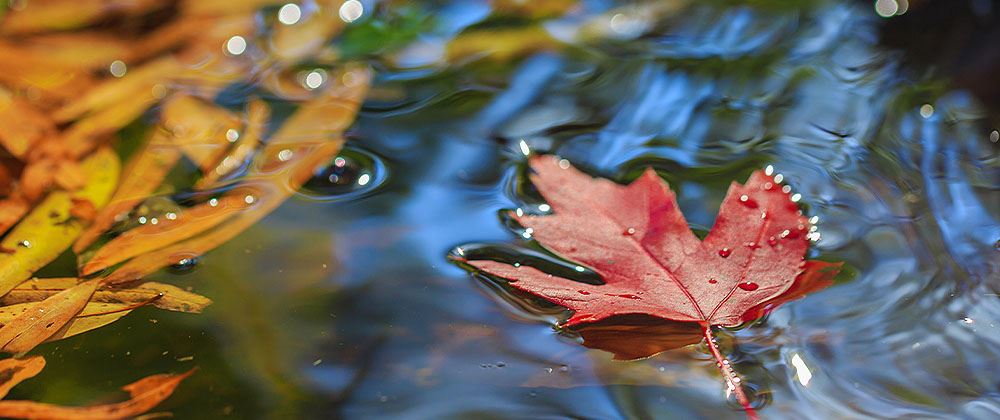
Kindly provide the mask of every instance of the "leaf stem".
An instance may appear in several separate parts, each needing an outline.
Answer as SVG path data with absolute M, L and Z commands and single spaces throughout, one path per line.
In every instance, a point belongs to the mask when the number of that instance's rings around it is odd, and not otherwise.
M 709 324 L 702 324 L 702 332 L 708 346 L 726 382 L 728 389 L 736 396 L 737 400 L 743 407 L 749 420 L 758 420 L 756 413 L 745 394 L 740 384 L 740 380 L 730 363 L 720 352 L 716 344 Z

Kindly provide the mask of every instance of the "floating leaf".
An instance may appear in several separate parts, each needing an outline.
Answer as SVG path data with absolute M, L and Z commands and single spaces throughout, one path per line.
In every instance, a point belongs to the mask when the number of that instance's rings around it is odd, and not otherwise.
M 100 280 L 91 280 L 67 289 L 55 294 L 39 303 L 34 304 L 24 312 L 0 327 L 0 351 L 11 353 L 19 353 L 28 351 L 46 340 L 58 331 L 83 309 L 96 289 L 100 284 Z
M 129 393 L 131 399 L 120 403 L 108 404 L 85 407 L 68 407 L 30 401 L 0 401 L 0 416 L 11 418 L 42 418 L 77 419 L 118 419 L 136 416 L 146 412 L 152 409 L 170 396 L 183 380 L 192 374 L 193 370 L 180 374 L 161 374 L 149 376 L 122 388 Z
M 114 224 L 117 218 L 126 213 L 143 200 L 152 194 L 180 158 L 180 150 L 174 145 L 169 142 L 168 135 L 165 131 L 157 129 L 149 137 L 142 149 L 136 152 L 126 165 L 123 172 L 129 176 L 124 177 L 107 205 L 99 211 L 92 222 L 73 245 L 73 250 L 79 254 L 83 251 Z
M 47 116 L 30 104 L 25 101 L 15 97 L 8 91 L 0 86 L 0 143 L 14 156 L 20 158 L 24 157 L 30 148 L 43 138 L 55 136 L 56 130 L 54 123 Z
M 237 140 L 229 154 L 220 161 L 213 170 L 206 172 L 203 177 L 196 182 L 195 189 L 204 190 L 219 186 L 219 180 L 247 163 L 255 152 L 264 134 L 270 114 L 270 110 L 266 103 L 256 98 L 249 103 L 247 113 L 247 121 L 243 132 Z
M 204 172 L 210 172 L 227 152 L 233 134 L 241 132 L 241 121 L 235 114 L 218 106 L 187 95 L 175 95 L 164 104 L 161 118 L 163 127 L 170 132 L 172 141 Z
M 97 290 L 91 298 L 91 303 L 103 303 L 120 304 L 126 306 L 149 304 L 161 309 L 182 312 L 199 313 L 212 303 L 210 299 L 168 284 L 153 282 L 143 282 L 125 287 L 117 288 L 102 288 Z M 0 311 L 4 311 L 10 306 L 41 301 L 61 291 L 79 284 L 79 280 L 75 278 L 47 278 L 28 280 L 12 290 L 6 295 L 0 298 Z M 4 323 L 2 314 L 0 316 L 0 323 Z M 82 313 L 90 312 L 85 309 Z
M 56 191 L 52 192 L 42 201 L 7 234 L 0 243 L 0 248 L 12 251 L 7 253 L 0 253 L 0 296 L 30 277 L 33 273 L 53 260 L 71 245 L 73 241 L 83 230 L 82 222 L 71 217 L 70 211 L 74 206 L 73 200 L 87 200 L 96 207 L 101 207 L 107 202 L 117 182 L 119 173 L 119 164 L 117 156 L 110 149 L 104 148 L 99 150 L 82 162 L 82 169 L 87 178 L 87 185 L 76 192 Z
M 728 385 L 750 416 L 754 415 L 735 373 L 716 348 L 712 337 L 711 326 L 734 326 L 828 283 L 828 274 L 801 276 L 809 223 L 776 178 L 759 170 L 743 185 L 732 183 L 714 225 L 704 240 L 699 240 L 691 231 L 666 183 L 651 169 L 627 186 L 589 177 L 571 167 L 567 161 L 546 155 L 531 159 L 531 181 L 552 207 L 553 215 L 510 215 L 540 243 L 561 256 L 593 269 L 606 283 L 589 284 L 547 274 L 533 267 L 482 260 L 467 263 L 493 275 L 510 280 L 511 286 L 575 311 L 563 325 L 577 327 L 626 315 L 643 315 L 699 325 Z M 827 273 L 838 268 L 816 263 Z
M 189 238 L 216 226 L 236 214 L 249 210 L 257 200 L 251 195 L 226 194 L 222 197 L 186 210 L 180 213 L 176 219 L 164 219 L 155 224 L 145 224 L 125 232 L 99 248 L 90 260 L 81 267 L 82 275 L 89 275 L 134 257 Z
M 367 68 L 351 65 L 334 76 L 322 95 L 302 105 L 272 137 L 265 148 L 258 154 L 242 187 L 226 194 L 255 204 L 231 218 L 224 224 L 203 234 L 134 258 L 110 274 L 106 281 L 113 284 L 140 279 L 164 267 L 202 254 L 233 238 L 278 207 L 312 176 L 315 169 L 328 161 L 339 152 L 343 143 L 342 132 L 352 123 L 369 84 L 371 75 Z

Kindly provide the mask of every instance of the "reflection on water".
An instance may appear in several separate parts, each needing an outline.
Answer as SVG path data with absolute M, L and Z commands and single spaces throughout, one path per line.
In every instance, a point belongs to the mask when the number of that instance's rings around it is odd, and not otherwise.
M 397 56 L 371 58 L 380 78 L 353 133 L 355 145 L 310 183 L 302 199 L 290 202 L 256 228 L 198 262 L 198 268 L 159 274 L 169 281 L 194 285 L 217 304 L 200 317 L 165 314 L 130 317 L 103 330 L 45 347 L 52 368 L 15 395 L 56 401 L 68 398 L 52 371 L 81 383 L 98 372 L 110 383 L 128 383 L 134 369 L 171 371 L 197 363 L 202 369 L 165 405 L 181 418 L 229 415 L 237 417 L 322 416 L 432 418 L 467 416 L 522 418 L 638 418 L 739 417 L 743 414 L 727 403 L 708 353 L 697 345 L 675 350 L 639 363 L 611 363 L 609 354 L 586 349 L 550 327 L 561 313 L 504 296 L 445 260 L 448 250 L 471 241 L 532 245 L 508 229 L 497 210 L 515 208 L 545 211 L 524 179 L 522 143 L 534 151 L 558 153 L 576 164 L 624 181 L 648 166 L 658 167 L 678 193 L 679 204 L 695 230 L 710 227 L 728 183 L 770 163 L 800 194 L 823 232 L 811 255 L 846 262 L 856 274 L 846 282 L 785 306 L 751 327 L 720 333 L 720 344 L 755 391 L 769 418 L 1000 416 L 1000 273 L 996 141 L 978 103 L 967 91 L 942 89 L 941 80 L 914 78 L 923 71 L 901 65 L 897 54 L 877 46 L 879 18 L 868 3 L 812 1 L 795 7 L 771 0 L 754 6 L 689 5 L 678 0 L 648 9 L 614 9 L 597 0 L 536 28 L 565 43 L 523 50 L 513 65 L 473 56 L 449 62 L 443 44 L 467 27 L 538 25 L 527 19 L 489 20 L 486 7 L 459 2 L 420 6 L 406 13 L 436 16 L 412 25 L 424 34 Z M 378 19 L 404 19 L 382 7 L 354 22 L 370 29 Z M 284 25 L 307 11 L 281 7 L 272 11 Z M 322 82 L 308 69 L 283 75 L 308 85 Z M 248 40 L 230 40 L 225 47 L 234 55 L 244 52 Z M 76 390 L 79 402 L 98 395 Z M 370 2 L 345 2 L 366 10 Z

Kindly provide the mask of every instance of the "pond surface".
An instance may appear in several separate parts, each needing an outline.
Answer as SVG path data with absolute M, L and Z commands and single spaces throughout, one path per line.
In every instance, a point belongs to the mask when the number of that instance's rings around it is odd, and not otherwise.
M 586 349 L 552 327 L 564 313 L 513 299 L 446 260 L 452 248 L 470 243 L 525 244 L 499 215 L 502 209 L 538 207 L 539 197 L 524 192 L 524 151 L 558 154 L 593 173 L 627 182 L 651 165 L 669 181 L 693 230 L 708 230 L 730 181 L 744 181 L 751 171 L 772 164 L 801 195 L 809 216 L 818 216 L 821 236 L 809 256 L 847 263 L 848 269 L 835 286 L 784 306 L 752 325 L 719 332 L 721 345 L 754 393 L 764 418 L 940 417 L 993 418 L 1000 416 L 1000 278 L 997 122 L 972 91 L 952 88 L 951 74 L 931 71 L 878 42 L 883 22 L 869 2 L 758 2 L 753 5 L 673 0 L 653 6 L 619 7 L 593 0 L 562 17 L 542 21 L 491 17 L 489 6 L 459 1 L 374 8 L 355 24 L 416 34 L 392 52 L 369 54 L 377 80 L 342 156 L 266 220 L 192 265 L 156 275 L 156 280 L 189 286 L 216 301 L 203 315 L 188 315 L 143 309 L 106 328 L 38 348 L 50 365 L 39 377 L 16 388 L 11 396 L 67 403 L 88 403 L 143 375 L 200 367 L 162 407 L 180 418 L 628 418 L 741 418 L 704 346 L 688 346 L 639 362 L 613 362 L 609 353 Z M 544 31 L 562 44 L 495 36 L 496 52 L 443 59 L 446 44 L 463 30 Z M 239 104 L 252 86 L 229 90 L 220 101 Z

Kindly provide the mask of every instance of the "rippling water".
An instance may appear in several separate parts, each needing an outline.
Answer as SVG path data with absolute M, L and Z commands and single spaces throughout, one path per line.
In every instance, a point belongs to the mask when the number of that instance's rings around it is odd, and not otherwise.
M 452 247 L 473 242 L 523 245 L 499 216 L 499 209 L 537 206 L 541 200 L 524 188 L 522 143 L 534 152 L 555 153 L 597 173 L 625 182 L 649 165 L 663 170 L 694 230 L 710 228 L 728 183 L 770 163 L 802 196 L 810 215 L 818 216 L 821 236 L 811 256 L 845 261 L 850 271 L 836 286 L 786 305 L 752 326 L 719 333 L 723 348 L 758 395 L 763 417 L 936 417 L 995 418 L 1000 416 L 1000 241 L 997 145 L 984 109 L 970 91 L 944 88 L 948 76 L 928 77 L 925 70 L 903 65 L 899 52 L 879 46 L 878 17 L 867 2 L 809 2 L 795 7 L 774 0 L 747 7 L 719 1 L 700 5 L 674 0 L 652 7 L 612 8 L 603 1 L 588 2 L 571 14 L 537 27 L 567 45 L 524 49 L 509 61 L 470 57 L 442 65 L 443 44 L 464 29 L 537 25 L 527 21 L 486 20 L 489 7 L 463 1 L 412 7 L 432 17 L 416 43 L 389 57 L 372 58 L 379 79 L 342 156 L 264 223 L 192 266 L 159 275 L 169 281 L 190 284 L 217 303 L 201 317 L 148 312 L 48 348 L 51 370 L 82 384 L 91 374 L 117 384 L 134 380 L 133 370 L 177 370 L 195 363 L 202 368 L 166 406 L 181 418 L 325 416 L 423 418 L 637 418 L 742 417 L 737 405 L 729 403 L 707 350 L 694 345 L 639 362 L 612 362 L 610 354 L 586 349 L 551 328 L 561 314 L 512 299 L 445 260 Z M 58 395 L 68 387 L 46 374 L 17 392 L 23 397 Z M 372 19 L 388 19 L 396 13 L 381 9 Z

